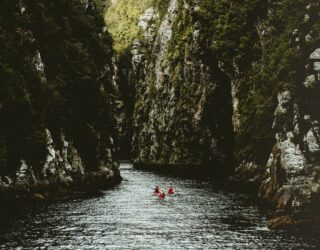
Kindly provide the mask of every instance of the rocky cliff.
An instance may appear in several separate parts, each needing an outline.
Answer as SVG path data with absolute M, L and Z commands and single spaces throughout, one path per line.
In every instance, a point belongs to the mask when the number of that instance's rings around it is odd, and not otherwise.
M 95 1 L 69 1 L 64 0 L 54 1 L 5 0 L 1 2 L 0 19 L 0 115 L 1 119 L 0 130 L 0 194 L 6 196 L 12 194 L 25 196 L 37 192 L 54 191 L 60 188 L 99 187 L 107 186 L 120 180 L 118 165 L 116 158 L 117 150 L 116 122 L 113 117 L 116 87 L 112 78 L 114 69 L 112 43 L 111 39 L 105 28 L 102 13 Z
M 320 4 L 315 0 L 301 1 L 223 1 L 170 0 L 155 4 L 140 17 L 141 38 L 133 42 L 132 55 L 133 70 L 136 76 L 135 88 L 136 92 L 134 114 L 133 158 L 136 165 L 161 166 L 193 166 L 194 172 L 201 171 L 195 167 L 206 166 L 214 176 L 231 172 L 231 166 L 235 166 L 235 177 L 239 180 L 253 182 L 259 187 L 259 195 L 270 204 L 270 226 L 274 228 L 295 225 L 313 225 L 319 228 L 320 184 L 319 152 L 320 146 L 319 121 L 320 117 L 317 108 L 319 104 L 320 22 Z
M 193 2 L 171 1 L 166 3 L 168 8 L 164 14 L 160 13 L 157 8 L 148 9 L 141 18 L 139 25 L 143 31 L 144 37 L 143 41 L 135 41 L 133 49 L 133 67 L 137 75 L 135 108 L 134 117 L 133 158 L 136 165 L 147 165 L 168 167 L 172 166 L 189 167 L 193 166 L 204 167 L 209 170 L 214 169 L 215 173 L 227 173 L 232 163 L 232 154 L 233 146 L 231 88 L 230 82 L 225 74 L 219 69 L 217 60 L 212 57 L 209 47 L 210 43 L 209 36 L 203 36 L 210 32 L 196 17 Z

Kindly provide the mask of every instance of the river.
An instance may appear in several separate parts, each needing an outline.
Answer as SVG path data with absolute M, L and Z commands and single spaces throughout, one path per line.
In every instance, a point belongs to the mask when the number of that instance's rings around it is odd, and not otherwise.
M 133 169 L 131 164 L 121 164 L 121 170 L 124 181 L 118 186 L 99 195 L 83 199 L 77 199 L 25 208 L 13 217 L 6 220 L 0 227 L 0 249 L 165 249 L 320 249 L 320 240 L 311 237 L 307 238 L 280 231 L 270 231 L 266 226 L 266 220 L 263 214 L 257 208 L 249 195 L 236 191 L 227 190 L 220 184 L 209 181 L 186 179 L 150 172 Z M 155 184 L 165 188 L 172 184 L 176 190 L 175 195 L 162 200 L 152 194 L 152 189 Z

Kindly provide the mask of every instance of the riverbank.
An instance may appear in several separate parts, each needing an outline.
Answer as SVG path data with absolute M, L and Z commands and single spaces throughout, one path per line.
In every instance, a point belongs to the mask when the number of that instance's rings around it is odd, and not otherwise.
M 55 201 L 65 200 L 98 192 L 100 190 L 105 190 L 113 187 L 121 183 L 122 179 L 119 173 L 115 175 L 108 175 L 104 173 L 92 172 L 79 177 L 72 182 L 57 182 L 39 181 L 35 184 L 31 185 L 30 183 L 14 183 L 0 189 L 0 204 L 28 204 L 38 202 L 42 202 L 46 201 L 50 202 Z

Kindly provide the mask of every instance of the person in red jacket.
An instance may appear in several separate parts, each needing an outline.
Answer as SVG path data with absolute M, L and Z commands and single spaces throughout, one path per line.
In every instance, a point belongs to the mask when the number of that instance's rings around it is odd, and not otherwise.
M 156 186 L 154 189 L 154 194 L 159 194 L 160 193 L 160 189 L 159 186 Z
M 164 199 L 166 195 L 165 194 L 163 191 L 159 194 L 159 198 L 162 199 Z
M 175 193 L 175 192 L 172 186 L 170 186 L 167 192 L 170 196 L 171 195 Z

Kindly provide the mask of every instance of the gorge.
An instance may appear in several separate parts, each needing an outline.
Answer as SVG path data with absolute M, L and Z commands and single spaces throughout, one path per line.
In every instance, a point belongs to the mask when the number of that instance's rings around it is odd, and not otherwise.
M 39 197 L 47 199 L 59 190 L 95 190 L 113 186 L 120 182 L 119 160 L 131 159 L 135 167 L 149 170 L 189 172 L 192 176 L 201 175 L 243 184 L 250 183 L 268 211 L 268 226 L 273 229 L 320 229 L 320 114 L 318 110 L 320 91 L 320 2 L 313 0 L 252 1 L 214 0 L 145 0 L 141 1 L 127 0 L 110 1 L 92 0 L 58 0 L 53 2 L 24 0 L 2 0 L 0 12 L 0 199 Z
M 270 228 L 292 227 L 318 227 L 320 202 L 319 161 L 319 114 L 317 110 L 319 90 L 319 3 L 315 1 L 282 1 L 275 3 L 268 1 L 187 1 L 172 0 L 154 4 L 143 13 L 138 23 L 142 33 L 133 43 L 131 49 L 135 90 L 133 125 L 132 158 L 137 167 L 181 168 L 185 170 L 190 166 L 192 173 L 207 172 L 212 176 L 233 175 L 237 180 L 256 184 L 260 197 L 269 204 L 271 212 L 269 223 Z

